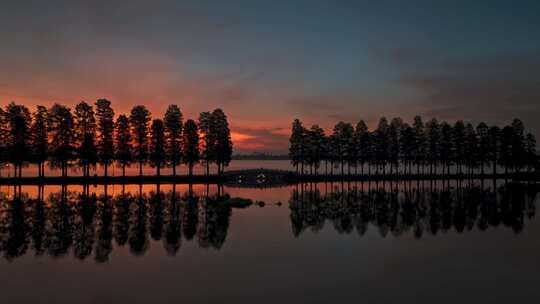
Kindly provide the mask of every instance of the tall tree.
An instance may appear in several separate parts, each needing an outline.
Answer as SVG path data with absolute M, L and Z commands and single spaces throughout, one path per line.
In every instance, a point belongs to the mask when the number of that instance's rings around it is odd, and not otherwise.
M 479 154 L 478 153 L 478 140 L 475 129 L 471 123 L 467 123 L 465 127 L 465 143 L 464 147 L 465 155 L 465 160 L 469 171 L 469 175 L 473 174 L 475 168 L 477 167 Z
M 459 120 L 454 124 L 453 129 L 453 141 L 454 153 L 453 151 L 454 160 L 457 166 L 457 172 L 461 174 L 462 172 L 462 166 L 465 161 L 465 125 L 463 121 Z
M 35 113 L 34 111 L 33 116 L 33 120 L 32 124 L 30 128 L 31 140 L 31 146 L 32 160 L 37 164 L 38 168 L 38 177 L 44 177 L 44 166 L 48 156 L 48 144 L 47 121 L 48 111 L 46 107 L 37 105 Z
M 193 176 L 193 168 L 195 164 L 199 162 L 200 157 L 199 148 L 199 137 L 197 124 L 192 120 L 190 119 L 184 124 L 182 145 L 183 161 L 188 167 L 189 176 Z
M 440 156 L 440 160 L 443 166 L 443 175 L 444 173 L 444 168 L 446 168 L 446 173 L 450 175 L 450 168 L 452 164 L 453 154 L 452 154 L 454 149 L 453 145 L 452 126 L 446 122 L 442 122 L 440 125 L 440 151 L 439 149 Z
M 478 138 L 478 164 L 480 167 L 482 175 L 485 173 L 485 167 L 489 162 L 489 158 L 485 156 L 487 156 L 489 152 L 490 144 L 489 128 L 487 124 L 481 121 L 476 127 L 476 131 Z
M 211 112 L 201 112 L 199 116 L 199 132 L 202 140 L 201 147 L 201 159 L 206 169 L 206 175 L 209 175 L 210 165 L 212 162 L 216 162 L 217 156 L 217 150 L 216 125 L 213 121 L 213 116 Z
M 511 165 L 515 171 L 519 171 L 525 164 L 524 162 L 525 158 L 525 143 L 524 126 L 523 122 L 519 119 L 514 119 L 511 126 L 514 132 L 511 143 L 511 147 L 512 163 Z
M 161 168 L 165 163 L 166 161 L 165 143 L 164 124 L 162 120 L 158 119 L 154 119 L 152 122 L 151 129 L 150 154 L 150 162 L 152 166 L 156 168 L 157 176 L 160 176 Z
M 150 113 L 145 106 L 140 105 L 132 108 L 130 116 L 130 124 L 131 126 L 134 145 L 135 158 L 139 163 L 139 176 L 142 176 L 142 169 L 143 165 L 147 159 L 148 153 L 148 125 L 151 119 L 150 117 Z
M 218 108 L 213 111 L 211 120 L 215 131 L 216 145 L 216 162 L 218 169 L 218 174 L 220 175 L 224 172 L 224 168 L 228 166 L 232 158 L 233 149 L 233 145 L 231 137 L 231 134 L 227 118 L 223 110 Z
M 308 163 L 311 169 L 310 170 L 311 174 L 317 174 L 320 164 L 322 158 L 324 153 L 325 145 L 324 147 L 325 134 L 323 129 L 317 125 L 313 125 L 308 133 L 308 143 L 309 141 L 308 150 Z
M 420 174 L 420 167 L 424 165 L 426 157 L 426 140 L 423 119 L 419 116 L 415 116 L 414 119 L 413 125 L 415 141 L 413 152 L 415 161 L 415 165 L 417 170 L 417 174 Z
M 133 155 L 132 138 L 130 130 L 129 121 L 128 117 L 125 115 L 121 115 L 116 119 L 115 130 L 115 149 L 116 155 L 115 157 L 122 169 L 122 176 L 126 177 L 125 176 L 125 171 L 126 167 L 133 161 Z
M 503 166 L 505 170 L 505 174 L 508 174 L 509 169 L 513 167 L 515 163 L 512 152 L 513 152 L 513 147 L 515 138 L 515 132 L 513 126 L 504 126 L 500 133 L 499 158 L 499 163 Z
M 374 133 L 375 139 L 374 137 L 375 143 L 374 141 L 375 147 L 375 159 L 377 167 L 377 172 L 379 172 L 379 168 L 383 168 L 383 174 L 385 173 L 385 169 L 389 158 L 389 144 L 388 133 L 389 127 L 387 119 L 385 117 L 381 117 L 379 121 L 378 126 Z
M 8 158 L 9 162 L 13 164 L 15 173 L 14 176 L 22 177 L 22 165 L 30 159 L 30 133 L 31 115 L 29 110 L 25 106 L 16 104 L 12 101 L 6 108 L 5 114 L 7 119 L 8 133 L 7 140 Z
M 354 129 L 350 123 L 340 122 L 335 125 L 333 131 L 333 135 L 335 139 L 335 143 L 334 150 L 336 154 L 339 158 L 339 160 L 341 167 L 341 175 L 344 175 L 345 162 L 349 160 L 350 158 L 348 154 L 352 149 L 350 147 L 353 143 L 353 137 Z
M 176 167 L 180 162 L 182 157 L 181 148 L 182 131 L 183 123 L 183 117 L 182 113 L 177 105 L 169 105 L 166 111 L 164 119 L 165 129 L 165 140 L 167 157 L 171 164 L 173 175 L 176 176 Z
M 430 174 L 433 175 L 434 171 L 439 162 L 440 158 L 440 141 L 441 137 L 439 124 L 437 120 L 434 118 L 427 122 L 425 131 L 426 135 L 427 143 L 427 160 L 429 163 L 430 170 Z
M 0 107 L 0 176 L 1 174 L 1 170 L 3 166 L 3 165 L 7 160 L 7 151 L 8 135 L 7 116 L 4 110 Z
M 489 140 L 488 144 L 487 153 L 485 154 L 485 158 L 492 163 L 493 174 L 496 175 L 497 173 L 497 168 L 501 150 L 501 139 L 500 141 L 501 132 L 500 128 L 496 126 L 493 126 L 489 128 L 488 134 Z
M 114 111 L 111 106 L 111 102 L 106 99 L 99 99 L 96 103 L 97 131 L 98 129 L 98 148 L 99 162 L 103 165 L 104 169 L 104 175 L 107 176 L 108 174 L 108 167 L 114 159 L 114 140 L 113 136 L 114 130 Z
M 357 160 L 360 166 L 362 175 L 364 172 L 364 167 L 365 163 L 369 161 L 369 148 L 370 150 L 369 141 L 369 132 L 368 128 L 366 124 L 362 119 L 357 124 L 355 129 L 354 136 L 354 144 L 356 148 L 356 152 Z
M 75 134 L 77 142 L 78 157 L 83 169 L 83 176 L 89 176 L 90 166 L 95 166 L 97 159 L 97 149 L 94 140 L 96 133 L 96 123 L 93 108 L 92 106 L 83 101 L 75 106 Z
M 416 142 L 415 135 L 415 131 L 409 124 L 405 123 L 402 127 L 401 131 L 400 140 L 400 157 L 402 162 L 404 166 L 404 172 L 408 172 L 410 175 L 412 169 L 412 165 L 415 161 L 415 157 L 414 150 Z
M 401 118 L 393 118 L 391 122 L 387 132 L 388 148 L 388 159 L 390 166 L 390 173 L 391 175 L 395 166 L 398 173 L 399 164 L 400 148 L 400 138 L 401 130 L 403 126 L 403 122 Z
M 66 177 L 69 163 L 70 160 L 74 159 L 75 155 L 75 134 L 74 129 L 75 125 L 73 116 L 69 107 L 57 104 L 54 104 L 50 109 L 48 113 L 48 130 L 50 139 L 51 163 L 52 167 L 60 167 L 62 177 Z
M 291 135 L 289 141 L 290 141 L 289 152 L 289 157 L 293 165 L 296 169 L 297 174 L 299 171 L 299 167 L 302 167 L 300 171 L 301 171 L 303 175 L 303 166 L 304 158 L 305 150 L 304 152 L 305 146 L 305 139 L 306 133 L 301 121 L 299 119 L 295 119 L 292 124 L 292 128 Z
M 527 168 L 528 172 L 529 170 L 534 169 L 537 164 L 537 160 L 538 158 L 536 150 L 536 140 L 534 135 L 530 133 L 527 133 L 525 137 L 525 161 Z

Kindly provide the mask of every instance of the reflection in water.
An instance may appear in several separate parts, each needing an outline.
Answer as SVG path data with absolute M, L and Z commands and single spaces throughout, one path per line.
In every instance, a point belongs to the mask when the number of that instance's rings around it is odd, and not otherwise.
M 33 251 L 37 256 L 46 254 L 53 257 L 67 256 L 70 252 L 75 258 L 83 260 L 93 256 L 97 262 L 106 262 L 113 249 L 113 241 L 118 247 L 128 246 L 131 253 L 138 256 L 145 254 L 149 247 L 150 239 L 162 242 L 167 253 L 173 256 L 180 250 L 182 237 L 189 241 L 196 237 L 200 248 L 221 248 L 226 238 L 231 213 L 227 195 L 197 196 L 192 191 L 182 194 L 173 191 L 165 193 L 158 191 L 136 194 L 122 193 L 113 197 L 109 196 L 66 191 L 52 193 L 45 199 L 31 199 L 25 194 L 20 193 L 9 199 L 4 194 L 0 199 L 0 250 L 8 261 Z
M 322 230 L 327 219 L 339 233 L 350 233 L 356 230 L 359 235 L 364 235 L 371 223 L 383 238 L 390 233 L 394 236 L 399 236 L 412 231 L 416 238 L 421 238 L 426 232 L 434 235 L 446 232 L 452 229 L 460 233 L 476 228 L 481 231 L 502 225 L 510 228 L 517 233 L 523 231 L 525 218 L 532 219 L 536 213 L 535 201 L 536 193 L 529 191 L 527 186 L 515 184 L 500 187 L 495 191 L 475 185 L 453 187 L 445 186 L 437 188 L 432 186 L 426 187 L 411 182 L 402 187 L 370 187 L 366 190 L 355 185 L 339 184 L 336 188 L 332 185 L 322 190 L 318 187 L 311 185 L 301 185 L 292 191 L 290 203 L 292 231 L 296 237 L 308 228 L 315 232 Z
M 37 199 L 19 190 L 10 195 L 0 192 L 0 251 L 7 260 L 33 253 L 37 256 L 47 255 L 53 257 L 72 256 L 81 260 L 92 258 L 98 262 L 106 262 L 114 248 L 126 247 L 132 255 L 141 256 L 148 252 L 151 243 L 161 242 L 168 255 L 175 256 L 181 248 L 183 241 L 194 242 L 201 248 L 221 249 L 226 240 L 233 207 L 250 200 L 234 198 L 222 193 L 221 186 L 211 195 L 208 186 L 195 192 L 191 186 L 179 192 L 174 184 L 170 190 L 162 191 L 159 184 L 152 190 L 143 190 L 143 186 L 131 187 L 127 192 L 123 186 L 120 193 L 109 195 L 106 187 L 102 194 L 90 193 L 88 186 L 79 191 L 73 191 L 64 186 L 57 192 L 49 192 L 46 196 L 42 186 L 37 192 Z M 436 235 L 453 229 L 459 233 L 475 229 L 482 231 L 490 227 L 507 226 L 517 233 L 522 232 L 526 219 L 534 218 L 536 193 L 525 185 L 510 184 L 501 186 L 495 190 L 472 184 L 451 186 L 446 184 L 438 187 L 414 182 L 373 184 L 357 183 L 321 184 L 304 184 L 272 191 L 290 191 L 290 218 L 294 236 L 298 236 L 308 228 L 315 232 L 322 230 L 327 219 L 339 233 L 350 233 L 356 230 L 358 234 L 364 235 L 371 226 L 376 228 L 381 236 L 386 237 L 390 233 L 396 237 L 410 232 L 418 239 L 426 233 Z

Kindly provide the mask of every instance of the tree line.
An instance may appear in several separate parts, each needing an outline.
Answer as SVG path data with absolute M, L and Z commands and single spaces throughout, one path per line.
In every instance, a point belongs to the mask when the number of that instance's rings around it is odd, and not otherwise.
M 89 176 L 91 167 L 101 164 L 104 169 L 104 175 L 108 176 L 108 168 L 115 163 L 121 168 L 123 177 L 127 167 L 134 163 L 138 164 L 140 177 L 144 165 L 148 163 L 156 169 L 156 173 L 159 177 L 162 167 L 171 167 L 175 176 L 178 165 L 185 164 L 191 177 L 195 164 L 202 163 L 209 175 L 211 163 L 216 165 L 218 174 L 222 174 L 224 170 L 230 163 L 233 147 L 227 118 L 223 110 L 217 109 L 211 112 L 201 112 L 198 121 L 191 119 L 183 121 L 183 115 L 178 105 L 169 105 L 162 119 L 153 119 L 149 110 L 143 105 L 134 106 L 129 114 L 121 114 L 116 117 L 110 101 L 105 99 L 99 99 L 93 106 L 83 101 L 77 104 L 73 110 L 65 105 L 55 104 L 49 108 L 38 105 L 32 114 L 27 107 L 13 102 L 0 109 L 0 165 L 8 163 L 13 165 L 15 177 L 22 177 L 22 166 L 32 163 L 37 165 L 39 178 L 45 176 L 45 163 L 48 162 L 51 168 L 60 168 L 62 177 L 67 177 L 69 166 L 80 166 L 84 177 Z
M 380 118 L 376 129 L 369 130 L 367 124 L 362 120 L 355 125 L 341 121 L 335 125 L 331 134 L 326 135 L 324 129 L 315 124 L 309 130 L 297 118 L 292 124 L 292 130 L 290 138 L 289 156 L 298 173 L 318 174 L 322 163 L 324 163 L 325 174 L 334 174 L 334 167 L 340 168 L 341 174 L 351 174 L 351 169 L 356 174 L 364 174 L 365 167 L 370 175 L 374 169 L 376 174 L 386 174 L 387 168 L 393 174 L 450 174 L 452 167 L 457 174 L 472 174 L 479 169 L 483 175 L 490 166 L 493 174 L 497 174 L 497 167 L 502 167 L 506 173 L 532 169 L 538 167 L 538 158 L 536 150 L 536 140 L 533 134 L 526 132 L 522 120 L 514 119 L 511 124 L 503 127 L 490 126 L 483 122 L 475 126 L 460 120 L 453 124 L 432 119 L 424 123 L 420 116 L 416 116 L 411 126 L 398 117 L 389 121 L 384 117 Z

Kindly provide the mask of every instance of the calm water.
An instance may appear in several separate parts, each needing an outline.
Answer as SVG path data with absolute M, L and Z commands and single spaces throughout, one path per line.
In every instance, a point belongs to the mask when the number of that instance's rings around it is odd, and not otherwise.
M 382 183 L 312 184 L 270 189 L 220 188 L 216 186 L 159 185 L 96 186 L 85 190 L 80 186 L 48 186 L 1 187 L 0 210 L 0 292 L 5 303 L 253 303 L 330 303 L 340 301 L 376 303 L 414 302 L 425 303 L 502 303 L 519 300 L 540 300 L 537 280 L 540 251 L 540 223 L 536 216 L 537 196 L 531 188 L 497 185 L 496 191 L 491 183 L 436 184 L 408 182 L 397 184 Z M 241 208 L 240 204 L 249 200 L 254 204 Z

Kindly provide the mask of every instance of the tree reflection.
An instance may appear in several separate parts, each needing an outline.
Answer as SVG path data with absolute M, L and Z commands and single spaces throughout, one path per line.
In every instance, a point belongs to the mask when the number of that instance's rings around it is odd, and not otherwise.
M 175 256 L 181 248 L 182 240 L 197 240 L 198 247 L 220 249 L 225 242 L 230 220 L 231 210 L 227 203 L 229 196 L 219 194 L 211 195 L 205 194 L 201 196 L 190 190 L 183 194 L 176 191 L 176 187 L 165 194 L 158 185 L 155 190 L 148 193 L 140 191 L 135 194 L 123 192 L 114 196 L 90 194 L 86 190 L 79 193 L 67 191 L 67 187 L 62 187 L 62 191 L 50 194 L 47 198 L 42 199 L 42 190 L 38 191 L 38 199 L 30 199 L 19 192 L 11 198 L 0 192 L 0 251 L 7 260 L 12 260 L 33 251 L 35 255 L 47 255 L 53 257 L 71 256 L 84 261 L 93 256 L 97 263 L 108 262 L 114 247 L 126 247 L 132 255 L 141 256 L 147 253 L 152 243 L 162 242 L 167 255 Z
M 356 185 L 344 187 L 343 183 L 330 185 L 330 192 L 326 184 L 324 196 L 321 194 L 319 188 L 312 185 L 299 185 L 292 192 L 290 200 L 290 216 L 293 235 L 298 236 L 307 229 L 316 232 L 322 229 L 328 220 L 337 232 L 348 234 L 355 230 L 361 236 L 365 234 L 370 226 L 378 230 L 378 234 L 383 237 L 390 235 L 398 237 L 407 232 L 411 232 L 417 238 L 421 238 L 426 232 L 435 235 L 453 230 L 459 233 L 476 229 L 483 231 L 493 227 L 503 226 L 511 228 L 514 232 L 519 233 L 523 230 L 526 220 L 534 217 L 536 211 L 535 198 L 537 193 L 525 185 L 509 184 L 500 187 L 495 191 L 471 184 L 465 185 L 435 187 L 431 184 L 427 188 L 420 185 L 411 188 L 411 183 L 400 184 L 399 190 L 395 185 L 369 186 L 367 191 Z

